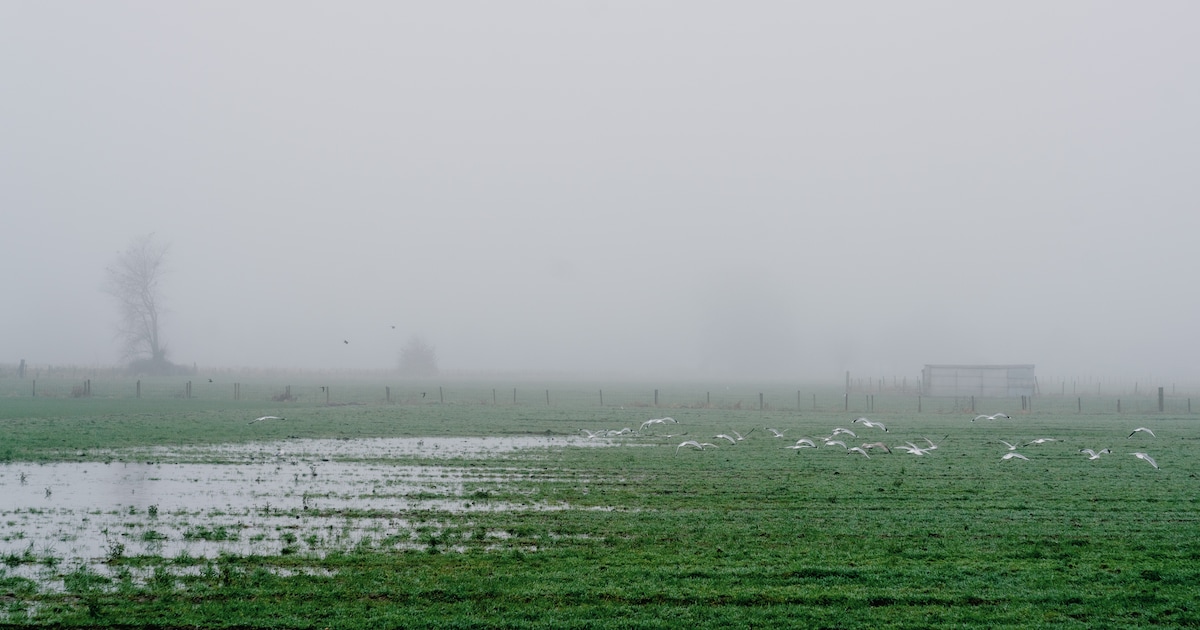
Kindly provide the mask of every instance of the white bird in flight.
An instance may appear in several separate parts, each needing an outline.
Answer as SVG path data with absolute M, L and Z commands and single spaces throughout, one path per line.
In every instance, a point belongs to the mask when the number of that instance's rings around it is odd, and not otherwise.
M 1106 448 L 1099 451 L 1095 451 L 1092 449 L 1085 449 L 1080 450 L 1079 452 L 1089 455 L 1089 460 L 1094 460 L 1099 459 L 1101 454 L 1105 454 L 1112 453 L 1110 449 Z
M 670 417 L 664 417 L 662 418 L 653 418 L 648 420 L 644 422 L 640 425 L 639 431 L 645 430 L 649 426 L 657 424 L 664 424 L 668 422 L 677 424 L 679 422 L 674 419 Z
M 282 421 L 284 418 L 271 415 L 266 416 L 262 416 L 250 421 L 249 424 L 251 424 L 262 421 L 267 420 L 273 420 L 277 419 Z
M 1007 447 L 1009 451 L 1014 451 L 1018 448 L 1017 445 L 1008 442 L 1004 440 L 999 440 L 999 442 L 1003 444 Z
M 1132 455 L 1138 458 L 1146 461 L 1156 469 L 1160 468 L 1159 467 L 1153 458 L 1152 458 L 1147 454 L 1143 452 L 1133 452 Z
M 1051 438 L 1038 438 L 1027 443 L 1026 445 L 1038 445 L 1050 442 L 1058 441 L 1057 439 Z
M 823 445 L 827 447 L 832 446 L 839 446 L 843 448 L 848 448 L 846 444 L 843 441 L 839 440 L 825 439 Z
M 836 427 L 833 431 L 831 437 L 836 436 L 841 434 L 845 434 L 856 438 L 857 436 L 852 430 L 840 427 Z
M 729 435 L 723 433 L 713 436 L 714 439 L 718 438 L 728 440 L 731 445 L 736 445 L 737 441 L 736 439 Z
M 1001 418 L 1008 419 L 1012 417 L 1002 412 L 999 412 L 991 415 L 987 415 L 981 414 L 972 419 L 972 422 L 980 420 L 995 420 Z
M 1139 432 L 1144 432 L 1149 434 L 1153 437 L 1156 437 L 1152 430 L 1148 428 L 1144 427 L 1138 427 L 1131 432 L 1127 438 L 1130 438 L 1134 435 Z
M 703 451 L 705 447 L 710 446 L 717 449 L 717 445 L 709 443 L 701 443 L 694 440 L 689 440 L 683 442 L 678 445 L 675 454 L 677 455 L 679 451 L 682 447 L 687 446 L 697 450 Z
M 847 454 L 854 453 L 858 453 L 869 459 L 870 457 L 868 453 L 863 448 L 859 447 L 854 447 L 847 449 Z
M 739 442 L 745 440 L 745 436 L 744 436 L 735 430 L 731 430 L 731 433 L 736 437 Z M 750 435 L 758 427 L 754 427 L 746 433 L 746 436 Z
M 896 447 L 896 448 L 904 450 L 910 454 L 918 456 L 922 456 L 928 454 L 928 449 L 923 449 L 917 446 L 911 442 L 907 442 L 906 445 L 901 445 Z
M 782 430 L 778 430 L 770 427 L 765 427 L 765 431 L 766 430 L 772 433 L 773 437 L 778 438 L 783 438 L 785 433 L 787 429 Z
M 1010 452 L 1003 455 L 1001 459 L 1004 461 L 1009 460 L 1015 458 L 1023 460 L 1028 460 L 1027 456 L 1014 452 Z
M 857 423 L 861 423 L 865 426 L 869 428 L 881 428 L 884 432 L 888 432 L 888 431 L 884 424 L 879 422 L 872 421 L 864 417 L 860 417 L 853 422 Z
M 937 450 L 939 446 L 940 441 L 944 441 L 948 436 L 944 436 L 937 444 L 928 438 L 923 437 L 922 439 L 926 441 L 930 445 L 923 450 L 930 451 Z

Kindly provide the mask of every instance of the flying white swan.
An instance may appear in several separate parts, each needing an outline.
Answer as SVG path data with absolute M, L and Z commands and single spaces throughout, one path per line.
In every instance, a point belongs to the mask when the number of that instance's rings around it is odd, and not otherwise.
M 1134 435 L 1139 432 L 1143 432 L 1147 433 L 1153 437 L 1156 437 L 1152 430 L 1148 428 L 1144 427 L 1138 427 L 1126 437 L 1130 438 Z
M 1152 458 L 1147 454 L 1143 452 L 1133 452 L 1132 455 L 1138 458 L 1146 461 L 1156 469 L 1160 468 L 1159 467 L 1153 458 Z

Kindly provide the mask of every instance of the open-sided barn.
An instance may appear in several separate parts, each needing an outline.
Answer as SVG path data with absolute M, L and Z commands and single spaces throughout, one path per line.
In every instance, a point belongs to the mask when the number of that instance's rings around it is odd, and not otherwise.
M 1009 365 L 927 365 L 922 370 L 922 391 L 924 395 L 953 397 L 957 396 L 1002 397 L 1033 396 L 1038 389 L 1033 364 Z

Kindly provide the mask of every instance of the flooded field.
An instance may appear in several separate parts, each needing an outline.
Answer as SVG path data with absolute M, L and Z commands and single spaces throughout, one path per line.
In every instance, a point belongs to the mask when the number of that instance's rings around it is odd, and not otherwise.
M 561 474 L 534 465 L 546 449 L 604 446 L 620 442 L 569 437 L 523 436 L 490 438 L 408 438 L 336 440 L 296 440 L 202 447 L 78 451 L 78 461 L 39 464 L 15 463 L 0 466 L 0 575 L 29 577 L 50 590 L 61 584 L 63 573 L 86 566 L 102 575 L 113 558 L 143 556 L 171 559 L 214 559 L 224 554 L 264 556 L 302 554 L 315 557 L 364 545 L 379 549 L 420 549 L 438 534 L 437 514 L 524 510 L 559 510 L 571 507 L 538 499 L 537 483 Z M 473 535 L 502 542 L 507 534 L 502 531 L 476 530 Z M 530 466 L 513 465 L 529 460 Z

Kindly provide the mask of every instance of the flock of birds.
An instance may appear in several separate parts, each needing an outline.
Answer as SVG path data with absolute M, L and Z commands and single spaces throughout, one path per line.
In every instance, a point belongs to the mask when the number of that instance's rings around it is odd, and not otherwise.
M 947 436 L 935 441 L 925 437 L 919 438 L 921 444 L 911 441 L 890 445 L 882 441 L 872 441 L 865 433 L 861 437 L 852 429 L 839 426 L 824 435 L 801 437 L 780 449 L 797 450 L 835 447 L 844 449 L 847 454 L 858 455 L 870 459 L 872 454 L 900 452 L 915 456 L 925 456 L 937 450 Z M 670 417 L 650 418 L 642 423 L 636 431 L 629 427 L 618 430 L 580 431 L 589 439 L 641 435 L 658 427 L 679 425 L 678 421 Z M 1018 448 L 1035 446 L 1062 441 L 1056 438 L 1037 438 L 1021 443 L 999 440 L 1007 449 L 999 461 L 1030 460 L 1027 456 L 1019 452 Z M 675 446 L 675 456 L 684 450 L 702 451 L 719 448 L 719 444 L 698 439 L 686 439 Z M 713 435 L 710 440 L 728 442 L 727 446 L 734 446 L 746 440 L 758 427 L 754 427 L 744 434 L 734 430 Z M 865 417 L 858 417 L 851 422 L 858 430 L 891 434 L 885 424 Z M 1099 460 L 1101 456 L 1113 453 L 1111 448 L 1094 449 L 1084 448 L 1078 451 L 1090 460 Z M 786 428 L 762 427 L 773 439 L 788 440 Z M 1156 469 L 1160 468 L 1157 463 L 1147 452 L 1137 451 L 1129 454 L 1146 462 Z M 1012 417 L 1003 412 L 987 415 L 977 415 L 972 421 L 1008 419 Z M 1137 427 L 1126 438 L 1131 439 L 1140 433 L 1156 438 L 1153 431 L 1146 427 Z M 655 435 L 661 439 L 687 435 L 685 431 L 679 434 Z M 866 439 L 861 444 L 851 445 L 846 440 Z
M 998 441 L 1007 447 L 1008 452 L 1001 456 L 1001 462 L 1016 459 L 1029 461 L 1028 457 L 1016 451 L 1021 446 L 1004 440 Z M 1077 452 L 1086 455 L 1089 461 L 1100 459 L 1102 455 L 1114 453 L 1111 448 L 1104 448 L 1098 451 L 1090 448 L 1083 448 Z M 1147 452 L 1130 452 L 1130 455 L 1147 462 L 1155 469 L 1159 469 L 1159 465 Z M 1061 441 L 1054 438 L 1038 438 L 1022 444 L 1025 446 L 1032 446 Z M 1139 433 L 1145 433 L 1152 437 L 1156 437 L 1153 431 L 1146 427 L 1137 427 L 1126 438 L 1132 438 Z
M 894 450 L 917 456 L 924 456 L 938 449 L 939 445 L 948 435 L 937 442 L 923 437 L 924 445 L 919 445 L 911 441 L 889 447 L 884 441 L 864 442 L 856 446 L 849 446 L 845 439 L 859 439 L 858 434 L 850 428 L 835 427 L 826 435 L 799 438 L 792 444 L 779 448 L 793 450 L 839 447 L 845 450 L 847 454 L 856 454 L 870 459 L 872 452 L 891 454 Z M 657 426 L 679 425 L 678 421 L 671 417 L 650 418 L 640 425 L 637 431 L 627 427 L 617 430 L 581 431 L 587 439 L 610 438 L 639 435 Z M 1001 461 L 1020 460 L 1028 461 L 1029 457 L 1016 451 L 1020 447 L 1034 446 L 1061 441 L 1055 438 L 1037 438 L 1021 444 L 999 440 L 1008 450 L 1001 457 Z M 754 427 L 744 434 L 734 430 L 714 435 L 711 439 L 727 441 L 730 447 L 742 442 L 758 428 Z M 675 456 L 684 448 L 701 451 L 719 448 L 718 444 L 692 439 L 681 441 L 675 448 Z M 876 429 L 883 433 L 889 433 L 887 427 L 881 422 L 871 420 L 865 417 L 857 417 L 852 423 L 868 430 Z M 1098 460 L 1102 456 L 1113 452 L 1109 447 L 1098 450 L 1083 448 L 1078 452 L 1087 456 L 1089 460 Z M 1159 469 L 1157 462 L 1147 452 L 1137 451 L 1129 454 L 1146 462 L 1155 469 Z M 1009 419 L 1009 415 L 1001 413 L 978 415 L 971 421 Z M 771 434 L 772 438 L 786 440 L 785 434 L 787 430 L 764 426 L 765 431 Z M 1141 432 L 1156 438 L 1153 431 L 1146 427 L 1137 427 L 1127 436 L 1129 440 Z M 265 415 L 251 420 L 249 424 L 270 420 L 285 420 L 280 416 Z M 668 434 L 657 437 L 670 438 L 688 434 L 684 432 L 680 434 Z

